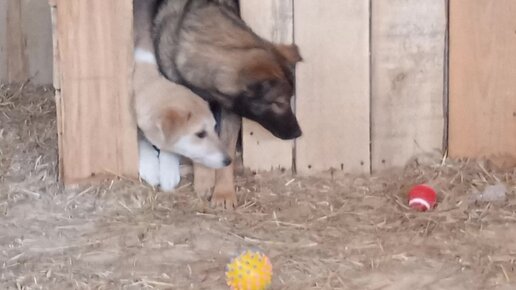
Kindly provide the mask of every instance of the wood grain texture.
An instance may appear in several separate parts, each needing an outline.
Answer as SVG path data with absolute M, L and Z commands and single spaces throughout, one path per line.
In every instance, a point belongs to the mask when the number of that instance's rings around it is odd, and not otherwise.
M 422 153 L 439 152 L 443 148 L 444 118 L 443 106 L 444 98 L 444 71 L 446 16 L 445 0 L 372 0 L 372 81 L 371 114 L 371 159 L 373 172 L 397 166 L 402 166 L 413 157 Z
M 22 82 L 27 80 L 29 76 L 26 52 L 26 45 L 24 37 L 22 22 L 22 5 L 21 0 L 7 0 L 7 11 L 6 30 L 7 28 L 6 37 L 6 51 L 7 81 L 10 82 Z
M 298 172 L 304 174 L 331 169 L 331 168 L 348 172 L 368 173 L 370 168 L 369 131 L 370 87 L 369 34 L 369 1 L 341 0 L 326 0 L 322 1 L 304 0 L 296 0 L 294 4 L 294 12 L 295 41 L 300 47 L 304 60 L 297 68 L 297 95 L 296 110 L 304 135 L 296 141 L 296 163 Z
M 52 41 L 53 58 L 52 56 L 53 63 L 52 68 L 53 66 L 53 86 L 55 91 L 56 113 L 56 120 L 58 139 L 58 153 L 59 151 L 58 160 L 58 176 L 59 180 L 64 182 L 63 155 L 63 140 L 64 142 L 63 134 L 64 130 L 63 113 L 62 111 L 64 108 L 62 100 L 60 83 L 61 77 L 60 69 L 61 63 L 59 53 L 59 38 L 57 34 L 58 32 L 58 28 L 57 23 L 58 19 L 57 6 L 57 0 L 51 1 L 49 3 L 51 14 L 51 30 L 53 34 Z
M 485 157 L 502 156 L 516 158 L 516 16 L 516 2 L 511 0 L 499 0 L 495 1 L 485 0 L 451 0 L 450 15 L 450 101 L 449 153 L 453 157 Z
M 59 44 L 61 100 L 60 107 L 62 134 L 60 138 L 63 175 L 62 179 L 67 185 L 111 174 L 137 177 L 137 147 L 136 126 L 133 120 L 130 108 L 132 89 L 133 48 L 132 33 L 132 1 L 124 0 L 74 0 L 58 0 L 57 5 L 57 35 Z
M 270 170 L 276 168 L 291 169 L 292 165 L 292 153 L 294 142 L 281 140 L 275 137 L 257 123 L 244 118 L 242 130 L 243 152 L 243 158 L 244 166 L 254 170 Z M 257 34 L 266 39 L 279 43 L 291 44 L 293 40 L 293 11 L 292 0 L 240 0 L 241 12 L 243 18 Z

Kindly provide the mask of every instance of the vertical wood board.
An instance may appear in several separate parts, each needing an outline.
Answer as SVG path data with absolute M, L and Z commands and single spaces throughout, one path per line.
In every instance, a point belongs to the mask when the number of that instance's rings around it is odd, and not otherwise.
M 32 83 L 39 84 L 52 84 L 52 34 L 49 1 L 41 0 L 22 0 L 21 12 L 22 20 L 23 35 L 26 46 L 27 67 L 29 76 Z
M 7 35 L 7 1 L 0 1 L 0 82 L 7 80 L 7 49 L 6 45 Z
M 371 122 L 371 159 L 373 171 L 404 165 L 414 156 L 423 153 L 438 152 L 443 148 L 444 120 L 444 85 L 446 14 L 445 0 L 372 0 L 372 73 Z
M 32 83 L 37 84 L 50 84 L 52 80 L 52 33 L 50 15 L 50 9 L 47 1 L 43 0 L 4 0 L 0 2 L 0 82 L 7 82 L 14 81 L 16 82 L 25 81 L 29 78 Z
M 296 166 L 299 173 L 304 174 L 331 169 L 331 168 L 348 172 L 368 173 L 370 168 L 369 131 L 370 96 L 369 25 L 369 1 L 339 0 L 314 1 L 310 0 L 295 0 L 294 8 L 295 41 L 300 47 L 304 60 L 297 68 L 297 93 L 296 110 L 304 135 L 296 141 Z
M 242 131 L 243 151 L 243 156 L 244 166 L 254 170 L 269 170 L 275 168 L 291 169 L 292 165 L 292 159 L 293 141 L 287 141 L 278 139 L 258 124 L 244 118 Z M 266 39 L 279 43 L 291 44 L 293 40 L 293 13 L 292 0 L 242 0 L 240 4 L 242 16 L 245 21 L 257 34 Z
M 81 182 L 94 177 L 103 177 L 107 174 L 112 174 L 137 177 L 137 156 L 136 127 L 130 112 L 130 100 L 132 92 L 133 43 L 132 36 L 132 2 L 127 0 L 74 0 L 58 0 L 57 5 L 57 35 L 59 42 L 61 101 L 60 119 L 63 132 L 60 136 L 63 180 L 67 184 Z
M 483 0 L 451 0 L 450 15 L 450 101 L 449 153 L 453 157 L 493 157 L 516 158 L 516 16 L 516 2 L 511 0 L 499 0 L 495 1 Z
M 21 0 L 7 0 L 6 46 L 6 53 L 7 81 L 10 82 L 23 82 L 29 78 L 26 51 L 26 46 L 22 26 L 22 5 Z

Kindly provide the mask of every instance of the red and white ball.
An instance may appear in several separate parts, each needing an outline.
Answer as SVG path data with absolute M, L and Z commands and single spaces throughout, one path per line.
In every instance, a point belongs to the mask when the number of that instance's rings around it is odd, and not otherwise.
M 431 186 L 424 184 L 414 186 L 409 193 L 409 206 L 414 209 L 420 211 L 426 211 L 432 209 L 436 206 L 437 198 L 436 192 Z

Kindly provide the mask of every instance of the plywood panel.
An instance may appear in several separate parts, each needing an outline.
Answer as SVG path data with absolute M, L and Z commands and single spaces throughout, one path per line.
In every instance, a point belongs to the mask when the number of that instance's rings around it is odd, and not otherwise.
M 22 24 L 24 37 L 26 45 L 26 50 L 28 73 L 33 83 L 38 84 L 52 84 L 52 35 L 50 13 L 50 8 L 47 0 L 22 0 Z
M 369 172 L 369 111 L 370 87 L 369 68 L 369 1 L 343 0 L 326 0 L 322 1 L 304 0 L 296 0 L 294 4 L 295 41 L 299 45 L 305 61 L 298 66 L 297 75 L 297 98 L 296 109 L 304 135 L 296 141 L 296 164 L 298 173 L 309 173 L 333 168 L 347 172 Z
M 130 102 L 132 71 L 132 0 L 74 0 L 58 0 L 57 5 L 57 19 L 61 80 L 61 107 L 62 135 L 60 135 L 63 176 L 65 184 L 75 183 L 94 177 L 102 176 L 106 173 L 113 173 L 118 175 L 137 176 L 137 163 L 136 128 L 130 113 Z
M 444 0 L 372 0 L 372 70 L 371 125 L 371 159 L 373 172 L 395 166 L 403 166 L 409 159 L 418 154 L 430 152 L 439 152 L 443 146 L 444 119 L 443 115 L 444 89 L 444 73 L 446 18 L 446 6 Z
M 499 155 L 516 158 L 516 18 L 516 1 L 510 0 L 477 0 L 473 1 L 465 0 L 451 0 L 450 37 L 450 119 L 449 153 L 453 157 L 489 157 L 495 155 Z
M 273 168 L 279 168 L 290 169 L 292 166 L 292 159 L 293 141 L 286 141 L 278 139 L 258 124 L 250 120 L 244 119 L 242 132 L 243 144 L 243 156 L 244 166 L 254 170 L 269 170 Z M 290 44 L 293 40 L 293 13 L 292 0 L 242 0 L 240 4 L 243 18 L 257 34 L 266 39 L 276 42 Z

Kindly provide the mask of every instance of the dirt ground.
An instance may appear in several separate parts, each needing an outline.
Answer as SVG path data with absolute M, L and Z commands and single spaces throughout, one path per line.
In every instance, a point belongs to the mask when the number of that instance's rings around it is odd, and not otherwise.
M 484 162 L 442 160 L 438 158 L 420 157 L 405 168 L 374 176 L 327 176 L 303 178 L 284 173 L 244 174 L 237 179 L 241 206 L 235 213 L 210 209 L 192 193 L 188 180 L 174 195 L 157 192 L 139 183 L 125 180 L 100 185 L 65 190 L 56 183 L 56 126 L 53 93 L 45 88 L 2 86 L 0 90 L 0 289 L 225 289 L 224 272 L 226 263 L 243 249 L 259 247 L 271 258 L 274 270 L 273 289 L 457 290 L 488 289 L 516 289 L 515 261 L 516 257 L 516 169 L 499 170 Z M 426 213 L 413 212 L 406 207 L 406 193 L 413 184 L 430 181 L 439 190 L 439 204 L 436 210 Z M 473 201 L 473 193 L 489 184 L 507 185 L 507 199 L 492 203 Z

